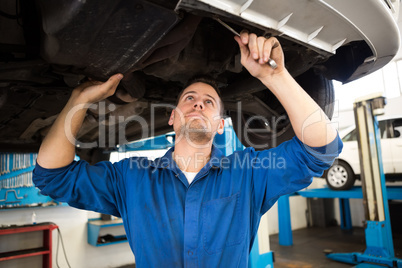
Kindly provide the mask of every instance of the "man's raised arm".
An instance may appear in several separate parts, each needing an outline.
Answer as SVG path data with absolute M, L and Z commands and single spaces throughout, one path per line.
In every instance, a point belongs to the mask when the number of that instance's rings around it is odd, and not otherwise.
M 323 111 L 313 99 L 302 89 L 285 68 L 283 51 L 279 42 L 276 38 L 272 37 L 268 39 L 264 37 L 258 37 L 243 30 L 240 37 L 234 37 L 239 45 L 241 53 L 241 64 L 248 70 L 250 74 L 259 79 L 279 100 L 285 109 L 290 119 L 293 128 L 297 137 L 305 144 L 312 147 L 318 147 L 326 145 L 335 139 L 337 132 L 335 128 L 331 125 L 329 120 Z M 267 64 L 269 59 L 273 59 L 277 63 L 278 67 L 274 69 Z
M 109 78 L 109 80 L 105 82 L 91 81 L 86 82 L 74 89 L 70 98 L 66 105 L 61 112 L 46 136 L 42 143 L 38 154 L 37 161 L 40 166 L 51 169 L 54 168 L 58 168 L 66 166 L 74 160 L 75 154 L 75 146 L 74 142 L 77 134 L 82 125 L 84 119 L 88 108 L 90 104 L 100 101 L 114 94 L 116 88 L 123 76 L 120 74 L 116 74 Z

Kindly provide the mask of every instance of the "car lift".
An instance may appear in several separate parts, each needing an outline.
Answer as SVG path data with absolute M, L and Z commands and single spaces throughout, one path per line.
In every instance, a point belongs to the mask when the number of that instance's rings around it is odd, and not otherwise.
M 381 158 L 380 137 L 378 123 L 376 116 L 384 113 L 385 98 L 377 94 L 369 96 L 356 100 L 354 104 L 354 112 L 358 135 L 359 154 L 361 170 L 363 197 L 363 202 L 365 210 L 365 231 L 366 249 L 364 253 L 332 253 L 327 255 L 328 258 L 338 261 L 352 264 L 356 264 L 358 268 L 381 266 L 402 268 L 402 260 L 395 258 L 391 228 L 387 193 Z

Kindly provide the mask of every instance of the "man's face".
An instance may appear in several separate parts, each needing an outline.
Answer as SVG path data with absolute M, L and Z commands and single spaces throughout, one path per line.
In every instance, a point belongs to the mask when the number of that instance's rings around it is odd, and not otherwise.
M 210 85 L 200 82 L 191 85 L 185 89 L 178 102 L 176 109 L 172 111 L 169 121 L 169 125 L 173 125 L 176 134 L 176 138 L 186 138 L 190 142 L 197 144 L 205 144 L 212 140 L 216 133 L 222 134 L 223 132 L 224 121 L 220 114 L 220 102 L 219 97 L 215 90 Z

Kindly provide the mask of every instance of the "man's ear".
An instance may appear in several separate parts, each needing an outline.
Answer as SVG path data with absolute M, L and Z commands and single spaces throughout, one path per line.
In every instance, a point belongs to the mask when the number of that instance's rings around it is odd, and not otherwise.
M 171 127 L 172 126 L 174 121 L 174 114 L 175 110 L 173 109 L 170 116 L 168 123 Z
M 217 133 L 221 135 L 222 133 L 223 135 L 224 129 L 224 119 L 222 118 L 221 117 L 220 121 L 217 131 Z

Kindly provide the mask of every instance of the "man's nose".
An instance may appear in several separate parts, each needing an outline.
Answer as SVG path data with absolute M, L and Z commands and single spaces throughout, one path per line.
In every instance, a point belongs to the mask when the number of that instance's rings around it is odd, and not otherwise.
M 200 101 L 198 101 L 194 103 L 194 109 L 198 109 L 203 110 L 204 108 L 203 103 Z

